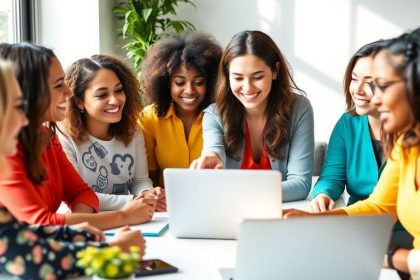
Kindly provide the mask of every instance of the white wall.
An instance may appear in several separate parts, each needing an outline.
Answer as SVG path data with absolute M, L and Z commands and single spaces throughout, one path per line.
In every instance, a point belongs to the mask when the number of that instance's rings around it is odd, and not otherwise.
M 113 1 L 109 0 L 43 0 L 37 2 L 39 35 L 37 43 L 52 48 L 61 62 L 64 68 L 68 66 L 74 61 L 80 58 L 89 56 L 100 53 L 113 53 L 116 35 L 114 26 L 112 10 L 113 6 Z
M 276 42 L 290 63 L 298 86 L 305 90 L 314 107 L 315 117 L 315 136 L 317 140 L 328 140 L 334 124 L 343 112 L 345 108 L 342 86 L 342 81 L 346 65 L 353 52 L 366 43 L 382 38 L 394 37 L 407 30 L 420 26 L 419 14 L 420 10 L 420 1 L 414 0 L 340 0 L 334 1 L 326 0 L 192 0 L 197 5 L 197 9 L 188 5 L 180 5 L 178 17 L 192 22 L 198 30 L 205 31 L 213 34 L 224 47 L 233 35 L 240 31 L 248 29 L 257 29 L 268 33 Z
M 290 63 L 298 86 L 305 90 L 314 107 L 316 140 L 327 140 L 335 123 L 345 109 L 342 85 L 342 81 L 346 64 L 354 51 L 364 44 L 377 39 L 397 36 L 404 31 L 420 26 L 419 14 L 420 8 L 420 1 L 416 0 L 245 0 L 192 0 L 198 8 L 180 3 L 177 17 L 191 21 L 198 30 L 212 33 L 224 47 L 234 34 L 244 29 L 257 29 L 268 33 L 277 43 Z M 40 23 L 41 31 L 39 43 L 53 48 L 65 68 L 76 59 L 98 53 L 112 53 L 117 45 L 112 11 L 114 0 L 43 0 L 38 2 L 40 6 Z

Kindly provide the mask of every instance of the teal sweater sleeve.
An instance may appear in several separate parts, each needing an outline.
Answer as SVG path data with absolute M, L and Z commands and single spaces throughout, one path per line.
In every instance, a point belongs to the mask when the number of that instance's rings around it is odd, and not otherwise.
M 379 173 L 370 135 L 367 116 L 356 116 L 345 113 L 338 121 L 333 131 L 329 141 L 327 152 L 323 169 L 319 178 L 311 194 L 314 198 L 317 194 L 324 193 L 336 201 L 341 195 L 346 187 L 350 196 L 349 200 L 349 204 L 368 197 L 373 190 L 379 177 Z

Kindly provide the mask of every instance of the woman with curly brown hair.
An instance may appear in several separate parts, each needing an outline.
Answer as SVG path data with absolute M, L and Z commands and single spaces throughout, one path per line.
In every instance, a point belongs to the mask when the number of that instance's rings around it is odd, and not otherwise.
M 0 278 L 8 278 L 5 274 L 10 274 L 16 276 L 20 279 L 62 279 L 83 274 L 83 270 L 76 265 L 77 252 L 84 250 L 88 246 L 101 247 L 117 245 L 127 252 L 130 246 L 140 246 L 142 256 L 145 252 L 145 241 L 139 231 L 133 231 L 126 229 L 117 233 L 114 239 L 106 242 L 104 234 L 98 229 L 91 226 L 87 223 L 83 223 L 71 226 L 32 226 L 17 221 L 6 208 L 0 207 L 0 214 L 0 264 Z M 15 76 L 14 65 L 7 61 L 0 59 L 0 159 L 1 175 L 7 177 L 7 173 L 13 170 L 7 163 L 6 157 L 14 155 L 18 150 L 16 141 L 21 128 L 28 125 L 26 99 L 24 99 L 17 80 Z
M 269 169 L 281 171 L 282 175 L 283 200 L 288 201 L 305 199 L 310 191 L 314 152 L 314 134 L 313 113 L 311 105 L 293 81 L 287 62 L 273 40 L 263 32 L 257 31 L 243 31 L 234 36 L 224 51 L 218 72 L 215 102 L 204 111 L 203 124 L 204 147 L 201 157 L 192 163 L 191 168 Z
M 140 122 L 144 133 L 150 177 L 153 181 L 155 186 L 163 186 L 163 181 L 162 170 L 169 167 L 188 168 L 193 159 L 200 156 L 203 144 L 202 135 L 202 110 L 212 102 L 218 64 L 221 57 L 222 49 L 212 36 L 202 33 L 189 33 L 181 35 L 172 35 L 156 43 L 149 51 L 142 64 L 142 92 L 146 100 L 152 104 L 144 109 Z
M 71 225 L 83 222 L 88 222 L 97 228 L 104 229 L 114 228 L 120 226 L 137 224 L 150 220 L 154 212 L 156 202 L 155 198 L 141 198 L 131 201 L 119 210 L 96 213 L 99 209 L 99 202 L 97 196 L 80 176 L 68 159 L 56 135 L 56 123 L 64 120 L 66 109 L 66 100 L 72 96 L 72 92 L 64 82 L 65 75 L 60 62 L 50 49 L 25 43 L 11 44 L 0 44 L 0 57 L 14 62 L 16 67 L 16 74 L 23 97 L 27 102 L 27 117 L 30 123 L 21 129 L 18 138 L 18 152 L 14 155 L 6 158 L 11 170 L 7 176 L 0 176 L 0 208 L 5 208 L 18 220 L 32 224 L 55 225 Z M 72 212 L 66 213 L 56 213 L 62 202 L 67 204 Z
M 153 190 L 151 181 L 148 177 L 148 173 L 143 135 L 139 130 L 136 121 L 141 111 L 141 107 L 138 93 L 139 89 L 139 84 L 134 74 L 123 62 L 116 58 L 105 55 L 95 55 L 89 58 L 80 59 L 73 63 L 66 72 L 65 81 L 73 92 L 73 97 L 69 99 L 66 114 L 66 118 L 63 122 L 64 133 L 59 135 L 60 141 L 67 156 L 82 177 L 98 195 L 100 210 L 116 210 L 121 208 L 128 202 L 148 190 Z

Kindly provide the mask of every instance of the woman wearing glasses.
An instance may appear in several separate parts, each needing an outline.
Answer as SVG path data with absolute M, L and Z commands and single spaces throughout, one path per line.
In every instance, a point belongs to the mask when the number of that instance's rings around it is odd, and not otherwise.
M 358 50 L 349 61 L 344 78 L 344 83 L 346 102 L 346 111 L 336 124 L 330 138 L 325 161 L 321 174 L 312 191 L 311 208 L 313 212 L 322 212 L 336 208 L 334 202 L 342 195 L 345 188 L 350 195 L 348 204 L 352 204 L 357 201 L 367 198 L 373 190 L 384 167 L 383 152 L 381 145 L 381 126 L 379 118 L 379 113 L 371 101 L 373 94 L 371 87 L 372 81 L 372 57 L 385 42 L 381 40 L 365 45 Z
M 420 279 L 420 143 L 420 28 L 410 33 L 406 33 L 392 40 L 374 56 L 373 65 L 373 74 L 374 80 L 373 85 L 374 95 L 373 102 L 377 108 L 384 131 L 384 150 L 388 158 L 387 164 L 377 185 L 372 194 L 366 199 L 345 208 L 332 211 L 325 214 L 348 215 L 375 214 L 391 214 L 398 218 L 407 231 L 414 236 L 414 249 L 410 250 L 396 247 L 390 249 L 384 260 L 384 266 L 411 273 L 412 279 Z M 285 211 L 284 217 L 307 215 L 311 214 L 298 210 L 290 209 Z

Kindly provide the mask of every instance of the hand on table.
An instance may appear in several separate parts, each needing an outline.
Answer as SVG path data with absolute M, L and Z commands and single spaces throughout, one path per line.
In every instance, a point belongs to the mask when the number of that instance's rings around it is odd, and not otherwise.
M 334 200 L 329 197 L 328 195 L 324 194 L 320 193 L 322 194 L 318 194 L 314 199 L 312 199 L 310 206 L 310 212 L 314 213 L 325 212 L 331 210 L 332 210 L 335 208 L 335 204 Z

